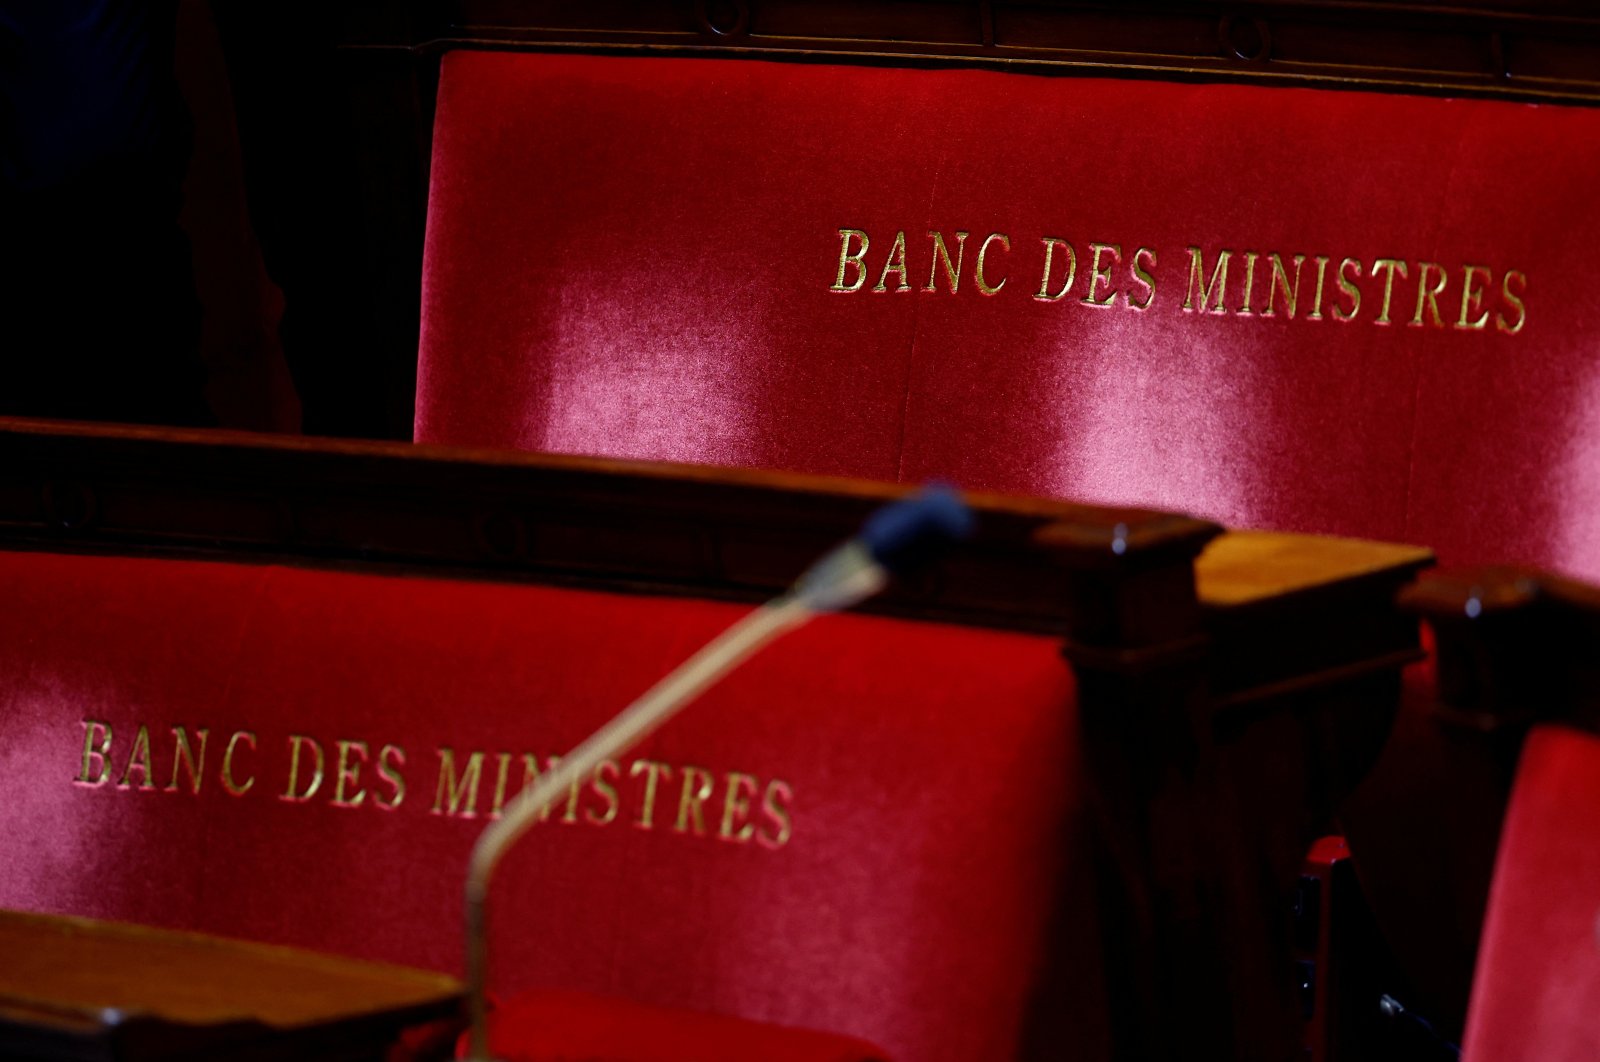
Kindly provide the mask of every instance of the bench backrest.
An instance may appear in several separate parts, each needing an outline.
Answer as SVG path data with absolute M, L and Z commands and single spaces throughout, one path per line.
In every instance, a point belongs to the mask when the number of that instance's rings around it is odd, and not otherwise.
M 1446 561 L 1520 561 L 1600 576 L 1600 438 L 1592 428 L 1600 291 L 1588 281 L 1589 201 L 1600 174 L 1600 112 L 1581 108 L 1346 92 L 759 61 L 459 52 L 445 55 L 438 101 L 426 256 L 417 439 L 840 473 L 1183 509 L 1235 524 L 1427 543 Z
M 202 930 L 456 972 L 461 967 L 460 890 L 469 846 L 502 800 L 745 609 L 704 600 L 207 562 L 0 552 L 0 718 L 5 736 L 0 797 L 8 857 L 0 862 L 0 905 Z M 502 867 L 493 910 L 495 990 L 552 986 L 864 1036 L 906 1059 L 1012 1058 L 1066 1013 L 1093 1043 L 1101 1002 L 1094 961 L 1075 964 L 1073 993 L 1047 1003 L 1039 994 L 1060 934 L 1097 954 L 1081 841 L 1073 676 L 1053 637 L 850 615 L 824 619 L 750 664 L 622 762 L 604 765 Z
M 498 988 L 550 986 L 806 1025 L 872 1039 L 902 1058 L 1088 1057 L 1163 1056 L 1198 1045 L 1218 1057 L 1279 1057 L 1298 1013 L 1281 936 L 1301 847 L 1370 758 L 1416 633 L 1391 603 L 1426 551 L 1304 536 L 1237 534 L 1171 514 L 977 496 L 978 529 L 923 578 L 899 581 L 874 603 L 884 615 L 830 617 L 780 645 L 585 789 L 513 859 L 502 882 L 529 913 L 497 928 Z M 493 807 L 559 754 L 753 601 L 777 592 L 897 490 L 873 483 L 376 443 L 331 444 L 234 435 L 0 424 L 0 718 L 0 817 L 19 854 L 0 869 L 0 903 L 177 923 L 457 969 L 457 889 L 467 845 Z M 263 566 L 272 559 L 360 571 Z

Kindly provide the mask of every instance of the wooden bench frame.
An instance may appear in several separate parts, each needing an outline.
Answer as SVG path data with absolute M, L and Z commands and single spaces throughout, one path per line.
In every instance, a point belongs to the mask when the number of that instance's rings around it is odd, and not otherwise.
M 1216 1057 L 1272 1058 L 1296 1036 L 1296 1004 L 1287 973 L 1288 900 L 1303 847 L 1369 764 L 1387 733 L 1403 665 L 1419 658 L 1415 626 L 1391 607 L 1396 590 L 1430 560 L 1427 551 L 1300 536 L 1225 535 L 1213 524 L 1165 514 L 976 495 L 982 531 L 931 578 L 887 594 L 878 607 L 890 614 L 1054 633 L 1076 673 L 1096 836 L 1117 1057 L 1156 1057 L 1197 1050 Z M 903 488 L 845 480 L 379 443 L 339 443 L 230 433 L 108 428 L 17 421 L 0 423 L 0 549 L 151 554 L 550 583 L 629 591 L 758 601 L 779 589 L 813 557 L 851 533 L 868 510 Z M 1287 755 L 1301 766 L 1287 783 L 1260 768 Z

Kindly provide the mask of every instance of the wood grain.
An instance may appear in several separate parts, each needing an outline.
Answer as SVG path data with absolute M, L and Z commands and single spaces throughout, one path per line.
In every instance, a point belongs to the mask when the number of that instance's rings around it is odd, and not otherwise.
M 1234 531 L 1213 540 L 1196 561 L 1197 590 L 1202 600 L 1212 606 L 1242 605 L 1284 595 L 1306 592 L 1332 583 L 1389 573 L 1398 568 L 1417 570 L 1433 561 L 1431 551 L 1420 547 L 1347 538 L 1257 531 Z
M 78 918 L 0 911 L 0 1040 L 0 1054 L 33 1058 L 325 1057 L 380 1059 L 385 1048 L 406 1026 L 458 1016 L 462 987 L 454 979 L 423 971 L 208 936 Z
M 1151 77 L 1184 80 L 1217 80 L 1593 103 L 1600 99 L 1600 12 L 1575 0 L 1517 3 L 1501 0 L 1378 3 L 1367 0 L 1270 0 L 1180 3 L 1136 0 L 1117 5 L 1053 0 L 880 0 L 872 2 L 793 0 L 724 0 L 720 2 L 613 0 L 580 5 L 551 0 L 415 0 L 403 5 L 359 5 L 345 13 L 337 35 L 347 48 L 407 50 L 429 56 L 454 47 L 526 48 L 783 58 L 809 61 L 974 64 L 1043 74 Z

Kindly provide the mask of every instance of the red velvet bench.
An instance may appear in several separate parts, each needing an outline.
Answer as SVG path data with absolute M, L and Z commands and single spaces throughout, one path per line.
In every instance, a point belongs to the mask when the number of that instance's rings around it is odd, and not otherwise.
M 416 419 L 417 440 L 842 474 L 1195 512 L 1225 524 L 1426 544 L 1446 563 L 1525 563 L 1600 578 L 1600 451 L 1590 373 L 1600 302 L 1586 270 L 1592 191 L 1600 177 L 1600 112 L 1585 108 L 1377 93 L 1046 75 L 1048 61 L 1007 71 L 865 65 L 839 50 L 829 63 L 458 50 L 443 55 L 433 135 Z M 554 47 L 560 35 L 501 13 L 503 46 Z M 744 42 L 773 61 L 784 52 L 756 28 Z
M 1416 656 L 1415 631 L 1388 603 L 1427 555 L 1420 550 L 1290 536 L 1222 534 L 1212 524 L 1156 513 L 977 496 L 982 531 L 931 578 L 896 590 L 870 614 L 829 617 L 765 654 L 553 814 L 505 868 L 495 920 L 497 989 L 547 985 L 863 1036 L 905 1060 L 1156 1056 L 1195 1046 L 1241 1058 L 1273 1058 L 1294 1035 L 1295 1003 L 1279 943 L 1300 839 L 1318 828 L 1382 741 L 1402 664 Z M 855 482 L 386 444 L 353 444 L 16 423 L 0 427 L 1 716 L 6 727 L 0 810 L 11 855 L 0 868 L 0 904 L 227 933 L 446 970 L 459 969 L 459 888 L 467 849 L 481 824 L 545 757 L 559 754 L 747 606 L 775 590 L 897 488 Z
M 788 47 L 759 10 L 734 38 L 742 57 L 548 54 L 598 37 L 503 18 L 471 43 L 506 50 L 445 52 L 433 140 L 416 431 L 421 440 L 834 472 L 1184 510 L 1234 524 L 1426 543 L 1448 563 L 1517 562 L 1600 579 L 1600 439 L 1591 428 L 1590 341 L 1600 330 L 1600 303 L 1582 267 L 1590 190 L 1600 176 L 1600 115 L 1583 107 L 1250 85 L 1048 76 L 1065 58 L 1041 53 L 1002 73 L 990 63 L 1055 19 L 1091 26 L 1093 15 L 1043 10 L 992 14 L 990 53 L 932 44 L 893 46 L 901 66 L 867 66 L 828 39 L 804 62 L 781 62 Z M 1460 21 L 1522 74 L 1540 62 L 1539 19 L 1503 24 L 1488 14 Z M 1221 32 L 1312 19 L 1299 9 L 1262 19 L 1222 17 Z M 991 69 L 918 69 L 919 51 Z M 1247 70 L 1264 82 L 1310 68 L 1263 63 Z M 1412 672 L 1413 698 L 1430 698 L 1431 670 Z M 1407 42 L 1436 58 L 1447 34 Z M 1557 89 L 1512 78 L 1503 94 Z

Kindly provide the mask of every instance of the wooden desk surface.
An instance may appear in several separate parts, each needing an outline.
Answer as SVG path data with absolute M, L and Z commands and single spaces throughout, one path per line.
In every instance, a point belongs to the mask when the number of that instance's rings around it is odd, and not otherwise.
M 58 1038 L 97 1038 L 129 1023 L 227 1034 L 228 1041 L 256 1042 L 279 1033 L 298 1033 L 356 1023 L 397 1032 L 401 1027 L 455 1013 L 462 991 L 457 980 L 434 973 L 216 937 L 78 918 L 2 911 L 0 919 L 0 1047 L 3 1055 L 8 1036 L 46 1034 Z
M 1195 561 L 1196 592 L 1203 605 L 1219 607 L 1240 605 L 1394 571 L 1414 572 L 1432 562 L 1432 552 L 1422 547 L 1345 538 L 1272 532 L 1232 531 L 1213 539 Z

